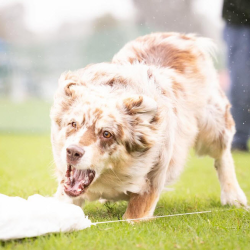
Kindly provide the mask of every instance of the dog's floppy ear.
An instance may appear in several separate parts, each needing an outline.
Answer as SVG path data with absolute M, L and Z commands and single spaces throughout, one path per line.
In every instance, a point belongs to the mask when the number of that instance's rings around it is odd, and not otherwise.
M 75 95 L 75 91 L 73 87 L 77 85 L 80 85 L 80 80 L 78 76 L 69 71 L 69 72 L 62 74 L 59 79 L 59 86 L 66 96 L 70 97 L 74 97 Z
M 155 100 L 151 98 L 144 95 L 131 95 L 133 96 L 126 97 L 122 100 L 124 109 L 125 109 L 126 113 L 133 115 L 141 114 L 140 117 L 143 121 L 144 122 L 150 122 L 153 118 L 155 115 L 157 111 L 157 104 Z

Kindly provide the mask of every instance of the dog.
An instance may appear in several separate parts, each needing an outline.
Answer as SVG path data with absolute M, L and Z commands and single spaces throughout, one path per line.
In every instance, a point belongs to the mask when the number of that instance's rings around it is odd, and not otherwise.
M 52 128 L 51 138 L 58 179 L 58 188 L 55 197 L 81 206 L 84 200 L 94 200 L 103 199 L 115 201 L 120 200 L 127 200 L 128 204 L 124 217 L 125 219 L 146 218 L 152 216 L 162 190 L 167 185 L 177 179 L 184 167 L 189 150 L 193 147 L 198 155 L 208 155 L 213 158 L 221 188 L 221 201 L 223 205 L 247 205 L 247 198 L 238 183 L 231 153 L 231 144 L 235 129 L 234 121 L 230 113 L 230 104 L 219 85 L 216 72 L 212 60 L 213 44 L 210 39 L 176 33 L 156 33 L 140 37 L 125 45 L 114 57 L 111 63 L 92 64 L 75 72 L 69 72 L 61 75 L 51 111 Z

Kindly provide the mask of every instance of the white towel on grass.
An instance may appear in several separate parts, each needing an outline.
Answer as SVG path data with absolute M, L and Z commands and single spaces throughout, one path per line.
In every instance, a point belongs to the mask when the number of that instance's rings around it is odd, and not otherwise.
M 36 194 L 29 197 L 28 200 L 18 197 L 11 197 L 1 194 L 0 195 L 0 240 L 6 240 L 30 237 L 33 237 L 49 233 L 62 232 L 68 232 L 83 229 L 92 226 L 91 222 L 84 214 L 82 209 L 75 205 L 65 203 L 51 197 L 46 197 Z

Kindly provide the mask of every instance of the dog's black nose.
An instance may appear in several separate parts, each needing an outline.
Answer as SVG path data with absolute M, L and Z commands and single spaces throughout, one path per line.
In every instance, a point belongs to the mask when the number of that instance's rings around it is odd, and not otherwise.
M 76 145 L 71 145 L 66 149 L 67 155 L 67 159 L 68 163 L 73 164 L 73 165 L 77 163 L 84 154 L 85 153 L 84 149 Z

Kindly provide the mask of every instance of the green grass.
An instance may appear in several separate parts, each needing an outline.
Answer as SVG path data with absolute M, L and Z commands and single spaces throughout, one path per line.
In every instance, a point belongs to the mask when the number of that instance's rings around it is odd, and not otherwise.
M 48 133 L 50 129 L 50 121 L 49 114 L 51 103 L 43 101 L 36 99 L 31 99 L 20 103 L 18 102 L 15 103 L 8 99 L 0 99 L 0 131 L 6 133 Z
M 213 212 L 208 214 L 190 215 L 158 219 L 133 225 L 124 222 L 109 224 L 102 224 L 77 232 L 52 234 L 35 238 L 5 242 L 0 243 L 0 249 L 46 249 L 50 250 L 57 249 L 160 249 L 250 249 L 250 213 L 244 210 L 221 206 L 219 198 L 220 194 L 219 186 L 212 160 L 208 158 L 197 158 L 191 155 L 186 168 L 180 179 L 173 186 L 174 190 L 162 194 L 154 215 L 160 215 L 191 212 L 197 211 L 212 210 Z M 1 134 L 0 139 L 0 193 L 12 196 L 20 196 L 26 198 L 35 193 L 43 195 L 52 195 L 56 189 L 56 182 L 53 176 L 53 163 L 49 135 L 7 135 Z M 126 202 L 112 203 L 105 205 L 96 202 L 87 203 L 83 210 L 93 222 L 99 221 L 116 220 L 120 219 L 126 208 Z M 234 157 L 239 181 L 246 194 L 250 199 L 250 154 L 245 153 L 234 153 Z

